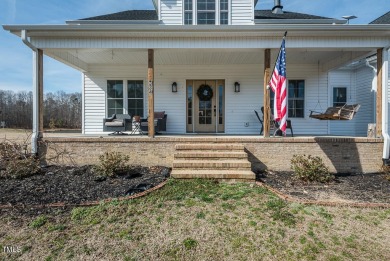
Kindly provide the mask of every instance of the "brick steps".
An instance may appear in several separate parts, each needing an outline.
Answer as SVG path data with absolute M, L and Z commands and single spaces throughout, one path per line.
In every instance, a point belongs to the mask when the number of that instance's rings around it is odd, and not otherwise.
M 211 178 L 223 180 L 246 181 L 255 181 L 255 175 L 251 170 L 251 164 L 248 160 L 248 156 L 243 145 L 241 144 L 206 144 L 196 143 L 194 144 L 179 144 L 175 145 L 176 153 L 174 154 L 173 169 L 170 175 L 175 178 L 185 179 L 192 178 Z

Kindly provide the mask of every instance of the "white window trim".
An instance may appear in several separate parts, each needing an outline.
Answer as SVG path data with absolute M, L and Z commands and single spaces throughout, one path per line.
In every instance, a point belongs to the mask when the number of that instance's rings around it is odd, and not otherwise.
M 289 81 L 300 81 L 300 80 L 304 81 L 305 85 L 304 86 L 304 104 L 303 113 L 304 113 L 303 117 L 293 117 L 289 115 L 288 114 L 288 118 L 291 118 L 295 120 L 305 119 L 308 118 L 306 111 L 308 107 L 307 102 L 308 102 L 307 97 L 308 93 L 307 84 L 307 79 L 305 78 L 301 78 L 297 77 L 299 78 L 288 78 L 287 81 L 287 105 L 286 103 L 287 109 L 287 114 L 289 109 L 288 105 L 289 101 L 288 94 L 288 89 Z
M 108 101 L 107 94 L 108 90 L 107 89 L 107 81 L 114 80 L 118 81 L 122 80 L 123 84 L 123 114 L 128 114 L 128 93 L 127 82 L 130 81 L 142 81 L 143 83 L 143 107 L 144 115 L 140 115 L 143 119 L 145 116 L 146 109 L 147 95 L 146 88 L 145 84 L 146 80 L 145 78 L 126 78 L 119 77 L 115 78 L 106 78 L 105 81 L 105 114 L 109 116 L 108 113 L 108 106 L 107 99 Z
M 198 9 L 197 8 L 197 0 L 192 0 L 192 25 L 198 25 L 197 20 Z M 215 18 L 215 25 L 220 25 L 220 0 L 214 0 L 216 1 Z M 228 0 L 228 24 L 226 25 L 231 25 L 232 17 L 232 13 L 231 0 Z M 182 9 L 182 24 L 185 25 L 185 5 L 183 0 Z

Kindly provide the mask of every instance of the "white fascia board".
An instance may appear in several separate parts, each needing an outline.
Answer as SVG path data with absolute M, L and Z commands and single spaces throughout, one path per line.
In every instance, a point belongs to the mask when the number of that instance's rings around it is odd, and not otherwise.
M 329 19 L 256 19 L 254 20 L 255 24 L 326 24 L 330 25 L 341 24 L 346 24 L 347 20 Z
M 135 24 L 139 25 L 146 24 L 159 24 L 162 22 L 158 20 L 70 20 L 65 22 L 67 23 L 65 24 L 72 25 L 80 25 L 95 24 L 99 25 L 106 24 L 114 24 L 112 25 L 121 24 Z
M 355 25 L 337 24 L 333 25 L 311 24 L 268 24 L 246 25 L 205 25 L 199 26 L 177 25 L 147 24 L 87 24 L 73 25 L 3 25 L 3 29 L 20 36 L 21 30 L 26 30 L 29 37 L 36 37 L 43 36 L 43 37 L 80 36 L 80 32 L 84 37 L 99 36 L 103 33 L 114 34 L 118 36 L 130 36 L 136 33 L 145 35 L 150 34 L 151 37 L 156 37 L 160 34 L 166 37 L 179 37 L 186 36 L 197 37 L 212 36 L 216 37 L 237 36 L 279 36 L 287 30 L 290 36 L 310 36 L 319 37 L 326 36 L 381 37 L 390 37 L 390 29 L 388 25 Z

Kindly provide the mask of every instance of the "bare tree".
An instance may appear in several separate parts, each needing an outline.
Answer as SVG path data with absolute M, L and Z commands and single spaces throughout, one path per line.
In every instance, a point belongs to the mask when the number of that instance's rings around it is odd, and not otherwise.
M 81 93 L 66 93 L 62 91 L 54 93 L 49 92 L 44 95 L 44 128 L 48 128 L 52 127 L 59 128 L 72 128 L 76 129 L 81 128 Z M 5 122 L 7 127 L 18 128 L 32 128 L 32 105 L 33 101 L 32 92 L 28 92 L 20 91 L 22 92 L 4 91 L 0 90 L 0 120 Z

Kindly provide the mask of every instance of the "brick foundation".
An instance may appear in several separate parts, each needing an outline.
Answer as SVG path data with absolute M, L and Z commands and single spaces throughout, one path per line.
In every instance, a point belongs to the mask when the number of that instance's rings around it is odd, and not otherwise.
M 239 143 L 244 145 L 247 152 L 254 171 L 266 169 L 281 171 L 290 170 L 290 160 L 294 154 L 303 154 L 321 157 L 332 172 L 343 173 L 347 172 L 358 173 L 369 173 L 378 172 L 382 164 L 382 156 L 383 140 L 368 138 L 343 138 L 321 137 L 273 138 L 251 137 L 226 137 L 222 136 L 210 137 L 176 137 L 165 136 L 152 139 L 145 137 L 108 137 L 62 138 L 48 137 L 43 139 L 40 148 L 40 154 L 50 163 L 76 164 L 81 165 L 98 163 L 98 157 L 106 151 L 118 151 L 130 156 L 130 163 L 145 166 L 160 165 L 172 167 L 175 144 L 196 143 Z

